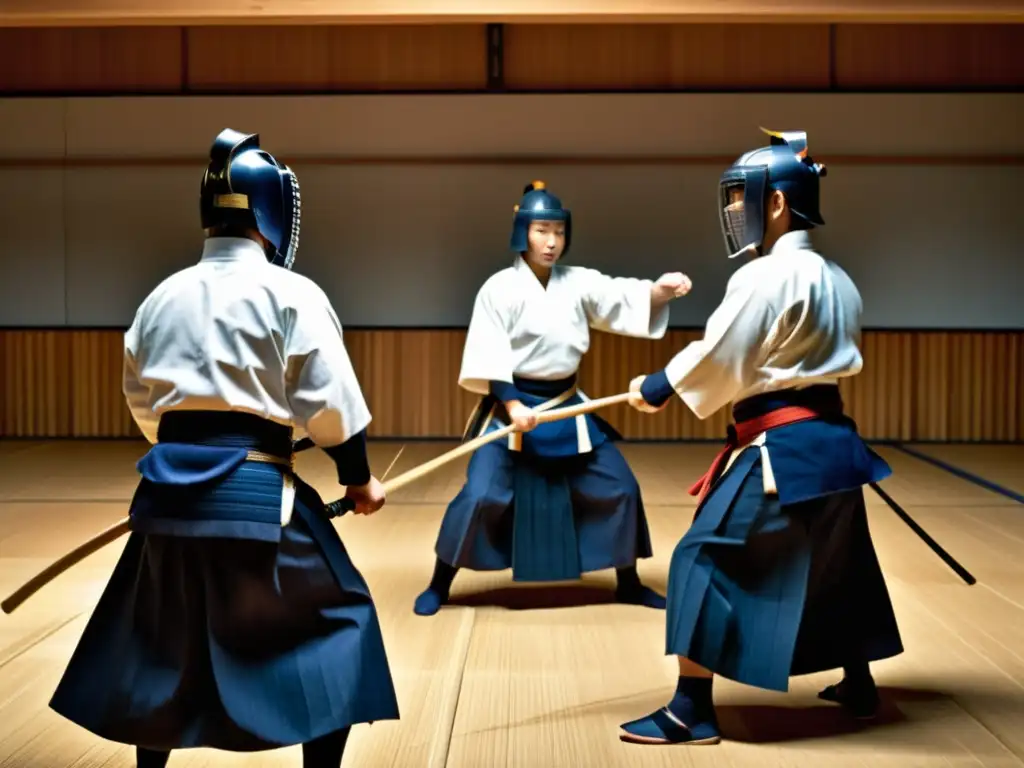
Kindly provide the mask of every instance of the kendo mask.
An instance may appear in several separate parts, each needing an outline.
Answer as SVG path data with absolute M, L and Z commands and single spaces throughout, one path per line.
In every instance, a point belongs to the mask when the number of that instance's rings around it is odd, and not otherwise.
M 807 136 L 805 132 L 774 132 L 761 128 L 770 138 L 770 146 L 747 152 L 722 174 L 720 181 L 720 220 L 729 258 L 734 258 L 752 247 L 760 253 L 766 227 L 765 208 L 771 194 L 776 190 L 784 193 L 791 214 L 805 229 L 825 224 L 819 209 L 819 179 L 827 174 L 825 166 L 814 162 L 808 155 Z M 742 201 L 732 202 L 732 191 L 742 188 Z
M 217 136 L 210 150 L 210 162 L 201 184 L 201 219 L 203 229 L 223 226 L 254 229 L 268 241 L 267 258 L 272 263 L 291 270 L 298 249 L 301 218 L 301 204 L 299 184 L 293 171 L 260 148 L 258 133 L 248 135 L 226 128 Z
M 526 252 L 530 246 L 528 237 L 531 221 L 559 221 L 564 223 L 565 232 L 562 259 L 569 252 L 571 243 L 572 225 L 571 211 L 563 207 L 561 200 L 546 189 L 545 182 L 535 181 L 525 187 L 521 201 L 514 209 L 514 218 L 510 244 L 511 250 L 516 253 Z

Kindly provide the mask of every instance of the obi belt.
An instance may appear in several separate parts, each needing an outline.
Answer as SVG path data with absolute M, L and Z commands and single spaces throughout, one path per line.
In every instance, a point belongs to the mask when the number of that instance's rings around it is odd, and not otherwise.
M 141 477 L 129 511 L 133 530 L 140 533 L 198 537 L 221 537 L 280 542 L 282 527 L 290 521 L 294 503 L 294 484 L 291 428 L 250 414 L 238 412 L 174 411 L 163 414 L 159 425 L 157 442 L 136 465 Z

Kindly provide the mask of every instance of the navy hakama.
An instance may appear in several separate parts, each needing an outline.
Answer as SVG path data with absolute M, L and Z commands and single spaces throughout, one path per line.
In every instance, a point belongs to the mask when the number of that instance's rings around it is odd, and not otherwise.
M 876 661 L 900 654 L 903 649 L 895 615 L 869 532 L 862 486 L 888 477 L 892 470 L 858 435 L 854 423 L 840 414 L 835 413 L 766 430 L 763 445 L 747 446 L 720 477 L 699 506 L 692 525 L 673 553 L 669 576 L 666 653 L 686 658 L 719 675 L 760 688 L 787 691 L 789 676 L 819 672 L 852 663 Z M 837 387 L 812 388 L 751 398 L 733 409 L 737 424 L 788 406 L 839 399 Z
M 613 441 L 621 437 L 607 422 L 592 413 L 538 425 L 532 432 L 512 434 L 507 442 L 494 442 L 475 451 L 468 465 L 466 483 L 445 511 L 435 549 L 439 559 L 453 567 L 482 571 L 512 569 L 514 581 L 535 582 L 579 579 L 586 572 L 633 566 L 638 559 L 652 556 L 652 546 L 638 482 Z M 572 378 L 556 381 L 514 380 L 526 406 L 540 410 L 567 407 L 584 402 Z M 470 421 L 465 437 L 469 439 L 500 429 L 508 421 L 502 404 L 490 396 L 484 397 Z
M 716 675 L 769 690 L 787 691 L 789 677 L 843 667 L 844 681 L 821 692 L 818 697 L 843 704 L 859 717 L 872 717 L 878 700 L 868 663 L 898 655 L 903 649 L 895 615 L 869 532 L 862 486 L 889 477 L 890 467 L 861 440 L 852 421 L 844 416 L 837 386 L 814 386 L 749 398 L 734 406 L 735 427 L 730 428 L 729 447 L 736 448 L 723 472 L 717 459 L 710 472 L 690 491 L 701 495 L 693 524 L 677 545 L 670 564 L 666 629 L 666 653 L 685 658 Z M 721 738 L 711 696 L 712 678 L 680 674 L 676 695 L 666 707 L 623 726 L 623 740 L 651 744 L 716 744 Z
M 325 513 L 318 492 L 273 460 L 291 455 L 291 429 L 240 414 L 174 413 L 163 416 L 158 444 L 138 463 L 142 477 L 131 506 L 132 534 L 50 704 L 56 712 L 103 738 L 155 750 L 202 747 L 242 752 L 306 743 L 357 724 L 400 717 L 375 606 L 366 584 Z

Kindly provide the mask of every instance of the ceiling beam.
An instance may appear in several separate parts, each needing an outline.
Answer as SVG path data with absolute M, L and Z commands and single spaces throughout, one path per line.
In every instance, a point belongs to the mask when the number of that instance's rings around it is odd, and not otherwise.
M 1 0 L 0 5 L 0 26 L 101 26 L 358 24 L 545 23 L 912 23 L 1024 23 L 1024 3 L 1019 0 L 561 0 L 557 3 L 541 0 L 301 0 Z

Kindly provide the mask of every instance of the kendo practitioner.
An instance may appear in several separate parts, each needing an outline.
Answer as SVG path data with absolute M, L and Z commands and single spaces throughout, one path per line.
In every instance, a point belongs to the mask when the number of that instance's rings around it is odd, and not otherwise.
M 635 563 L 653 554 L 639 483 L 613 441 L 621 437 L 606 421 L 594 414 L 537 425 L 539 411 L 581 404 L 587 397 L 577 388 L 577 369 L 590 344 L 590 329 L 647 339 L 662 338 L 668 326 L 670 301 L 689 290 L 690 280 L 680 273 L 663 275 L 658 281 L 610 277 L 594 269 L 560 263 L 571 250 L 572 214 L 541 181 L 527 185 L 515 210 L 510 245 L 515 255 L 513 264 L 491 276 L 477 293 L 465 345 L 458 385 L 482 397 L 463 435 L 468 440 L 513 423 L 518 430 L 505 441 L 490 443 L 476 450 L 469 461 L 466 484 L 446 509 L 436 544 L 436 566 L 430 586 L 415 600 L 414 612 L 433 616 L 448 599 L 452 581 L 460 567 L 480 571 L 511 569 L 516 582 L 545 582 L 579 579 L 583 573 L 615 567 L 617 575 L 616 600 L 663 610 L 666 600 L 640 581 Z
M 166 278 L 142 303 L 124 340 L 123 392 L 134 419 L 152 447 L 136 466 L 142 476 L 131 504 L 132 533 L 50 704 L 55 711 L 102 738 L 136 746 L 139 768 L 164 767 L 172 750 L 203 747 L 244 753 L 302 744 L 305 767 L 339 768 L 351 725 L 398 718 L 398 707 L 375 606 L 366 584 L 327 517 L 322 499 L 292 469 L 293 428 L 304 432 L 332 458 L 356 513 L 373 514 L 386 502 L 382 485 L 371 475 L 366 453 L 366 430 L 371 418 L 344 344 L 340 322 L 325 293 L 309 279 L 291 271 L 298 246 L 301 210 L 299 185 L 293 172 L 260 147 L 259 137 L 225 129 L 214 141 L 201 186 L 201 221 L 207 235 L 200 262 Z
M 687 346 L 656 374 L 633 379 L 634 407 L 647 412 L 661 408 L 675 392 L 701 420 L 731 403 L 733 416 L 726 447 L 691 492 L 699 500 L 694 521 L 675 549 L 670 566 L 666 620 L 667 653 L 679 657 L 679 676 L 676 694 L 664 708 L 622 726 L 624 741 L 651 744 L 715 744 L 721 739 L 712 699 L 713 674 L 768 690 L 787 691 L 789 677 L 842 667 L 844 678 L 818 695 L 844 706 L 857 718 L 872 718 L 879 698 L 868 663 L 896 656 L 903 650 L 895 615 L 869 532 L 862 486 L 888 478 L 892 469 L 859 438 L 855 423 L 844 412 L 837 382 L 860 372 L 861 297 L 848 275 L 813 250 L 808 231 L 825 223 L 819 209 L 819 181 L 826 169 L 808 156 L 806 133 L 771 133 L 770 145 L 744 154 L 720 178 L 720 215 L 728 253 L 751 258 L 730 279 L 723 302 L 709 318 L 703 338 Z

